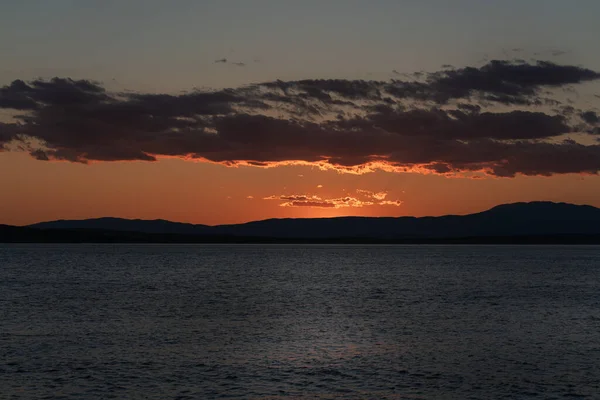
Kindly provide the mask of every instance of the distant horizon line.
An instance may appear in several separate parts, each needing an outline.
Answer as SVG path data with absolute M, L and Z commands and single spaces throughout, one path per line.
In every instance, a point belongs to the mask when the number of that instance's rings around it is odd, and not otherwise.
M 324 217 L 277 217 L 251 220 L 235 223 L 207 224 L 182 221 L 170 220 L 162 218 L 133 218 L 109 216 L 82 218 L 60 218 L 40 221 L 28 224 L 13 225 L 0 223 L 0 225 L 23 227 L 31 227 L 36 225 L 54 222 L 75 221 L 87 221 L 108 219 L 134 221 L 163 222 L 199 226 L 215 227 L 222 226 L 240 225 L 264 221 L 281 220 L 304 220 L 327 219 L 338 219 L 351 218 L 370 219 L 391 218 L 395 219 L 402 218 L 436 218 L 454 216 L 467 216 L 482 213 L 502 206 L 538 204 L 570 205 L 574 206 L 591 207 L 596 209 L 600 208 L 586 203 L 577 203 L 561 201 L 543 200 L 535 200 L 531 201 L 522 201 L 506 203 L 500 203 L 490 207 L 478 211 L 461 214 L 457 213 L 453 214 L 429 215 L 417 216 L 412 215 L 394 216 L 371 216 L 351 215 Z

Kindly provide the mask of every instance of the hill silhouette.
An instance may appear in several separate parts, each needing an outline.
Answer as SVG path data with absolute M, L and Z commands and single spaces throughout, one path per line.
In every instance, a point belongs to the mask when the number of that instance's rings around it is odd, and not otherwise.
M 0 241 L 64 241 L 98 241 L 181 242 L 292 241 L 389 242 L 506 242 L 509 237 L 519 242 L 527 238 L 539 242 L 572 241 L 594 242 L 594 237 L 600 237 L 600 209 L 592 206 L 547 202 L 502 204 L 483 212 L 466 215 L 451 215 L 436 217 L 354 217 L 287 219 L 271 219 L 240 224 L 209 226 L 173 222 L 162 220 L 134 220 L 115 218 L 104 218 L 80 220 L 61 220 L 39 223 L 24 227 L 0 226 Z

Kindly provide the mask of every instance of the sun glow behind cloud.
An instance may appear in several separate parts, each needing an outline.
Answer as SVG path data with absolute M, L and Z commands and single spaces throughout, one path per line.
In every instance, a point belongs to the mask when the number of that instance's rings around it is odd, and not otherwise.
M 22 149 L 38 160 L 60 160 L 81 163 L 136 160 L 150 162 L 167 156 L 231 166 L 249 166 L 267 168 L 289 165 L 308 165 L 349 174 L 364 174 L 380 170 L 392 172 L 412 172 L 458 177 L 537 175 L 547 176 L 568 173 L 595 174 L 600 170 L 599 118 L 595 110 L 576 108 L 557 94 L 575 85 L 600 79 L 600 74 L 585 68 L 546 62 L 492 61 L 480 67 L 450 68 L 426 74 L 416 74 L 413 80 L 374 81 L 333 79 L 265 82 L 231 89 L 198 91 L 175 95 L 144 93 L 112 93 L 93 81 L 55 78 L 51 80 L 15 81 L 0 89 L 0 108 L 13 111 L 13 122 L 0 123 L 0 145 L 4 149 Z M 583 142 L 571 139 L 555 140 L 574 132 L 586 138 Z
M 361 199 L 353 196 L 348 196 L 333 198 L 325 198 L 319 195 L 307 194 L 275 195 L 268 196 L 263 198 L 265 200 L 280 200 L 279 206 L 284 207 L 300 207 L 323 208 L 360 208 L 368 206 L 402 206 L 402 200 L 383 200 L 387 197 L 387 192 L 373 192 L 366 190 L 359 189 L 355 191 L 364 198 Z
M 489 184 L 490 180 L 514 181 L 520 193 L 528 193 L 521 183 L 524 176 L 538 177 L 553 176 L 554 182 L 563 182 L 557 177 L 571 174 L 596 175 L 600 167 L 600 146 L 598 142 L 598 110 L 586 102 L 570 103 L 570 90 L 597 79 L 597 73 L 583 68 L 543 63 L 494 62 L 475 68 L 444 69 L 413 80 L 368 81 L 335 79 L 267 82 L 224 90 L 193 91 L 179 95 L 110 91 L 96 82 L 66 79 L 17 81 L 0 89 L 0 107 L 6 118 L 0 122 L 0 142 L 6 154 L 30 157 L 29 167 L 33 171 L 49 170 L 73 171 L 78 177 L 63 178 L 57 185 L 83 186 L 81 179 L 94 171 L 118 169 L 113 178 L 102 178 L 106 182 L 117 182 L 125 170 L 137 171 L 136 179 L 149 175 L 157 184 L 134 193 L 110 187 L 98 195 L 96 188 L 88 188 L 93 198 L 111 204 L 105 193 L 128 193 L 129 199 L 140 199 L 140 193 L 153 192 L 143 200 L 153 206 L 144 211 L 138 206 L 123 206 L 124 215 L 97 205 L 95 214 L 78 214 L 74 217 L 112 215 L 161 217 L 179 220 L 238 222 L 270 216 L 318 217 L 349 215 L 431 215 L 458 210 L 479 211 L 477 200 L 464 197 L 504 183 Z M 165 210 L 170 201 L 157 194 L 185 175 L 196 184 L 179 189 L 178 203 L 192 196 L 200 200 L 190 205 L 185 215 Z M 417 175 L 422 182 L 436 182 L 426 187 L 417 184 L 409 196 L 401 192 L 387 181 L 410 182 Z M 186 172 L 171 177 L 167 171 L 176 164 L 186 171 L 202 171 L 214 178 L 200 181 Z M 512 194 L 495 191 L 494 201 L 530 199 Z M 593 190 L 580 186 L 581 199 L 595 199 Z M 566 191 L 552 186 L 559 199 L 570 198 Z M 549 189 L 533 198 L 548 200 Z M 68 207 L 54 214 L 70 216 Z M 47 187 L 45 193 L 57 193 L 55 187 Z M 234 185 L 222 184 L 225 175 Z M 452 198 L 445 196 L 443 190 L 451 190 Z M 537 181 L 540 192 L 547 186 Z M 465 181 L 482 182 L 475 187 Z M 138 187 L 135 179 L 127 185 Z M 202 204 L 201 211 L 190 211 Z M 61 200 L 69 205 L 70 197 Z

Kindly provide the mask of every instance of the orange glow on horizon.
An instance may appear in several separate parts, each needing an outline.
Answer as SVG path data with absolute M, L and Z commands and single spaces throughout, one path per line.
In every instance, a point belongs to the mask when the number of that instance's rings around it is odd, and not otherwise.
M 290 165 L 277 168 L 259 168 L 240 165 L 233 168 L 214 163 L 201 162 L 191 163 L 175 158 L 160 159 L 156 162 L 98 162 L 87 164 L 36 161 L 25 153 L 3 152 L 0 156 L 0 186 L 7 189 L 0 196 L 0 224 L 20 225 L 58 219 L 80 219 L 110 216 L 126 218 L 157 219 L 206 224 L 238 223 L 271 218 L 291 218 L 355 216 L 417 216 L 472 213 L 481 211 L 502 203 L 539 200 L 560 201 L 600 206 L 600 176 L 560 175 L 552 177 L 534 177 L 463 179 L 453 179 L 435 174 L 393 173 L 378 170 L 368 174 L 347 174 L 311 165 Z M 326 200 L 354 197 L 366 202 L 397 201 L 402 205 L 375 204 L 358 207 L 291 207 L 279 206 L 284 201 L 262 200 L 270 196 L 292 195 L 298 193 L 313 195 Z M 361 197 L 357 190 L 377 194 L 386 193 L 385 199 L 377 200 Z
M 155 157 L 157 161 L 139 160 L 118 160 L 114 161 L 92 160 L 83 159 L 75 162 L 67 160 L 53 159 L 42 161 L 49 163 L 70 163 L 87 165 L 107 163 L 153 163 L 166 160 L 176 160 L 197 163 L 204 163 L 218 165 L 231 168 L 249 167 L 263 169 L 268 169 L 286 167 L 309 167 L 324 171 L 334 171 L 341 174 L 363 175 L 377 172 L 402 173 L 408 173 L 426 175 L 435 175 L 450 178 L 467 179 L 502 178 L 492 174 L 492 168 L 474 164 L 473 169 L 463 170 L 454 170 L 447 172 L 439 172 L 432 168 L 439 162 L 434 161 L 430 163 L 409 165 L 398 165 L 381 160 L 352 166 L 344 166 L 330 163 L 325 157 L 322 161 L 287 160 L 283 161 L 259 161 L 247 160 L 225 161 L 213 161 L 203 157 L 185 156 L 170 156 L 145 153 L 150 156 Z M 590 172 L 579 172 L 571 175 L 592 176 L 598 175 Z

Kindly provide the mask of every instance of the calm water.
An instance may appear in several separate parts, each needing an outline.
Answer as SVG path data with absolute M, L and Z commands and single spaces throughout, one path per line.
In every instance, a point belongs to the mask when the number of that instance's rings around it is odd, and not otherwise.
M 600 398 L 600 247 L 422 246 L 246 245 L 0 245 L 0 398 L 5 399 L 201 399 L 224 398 L 257 399 L 527 399 Z

